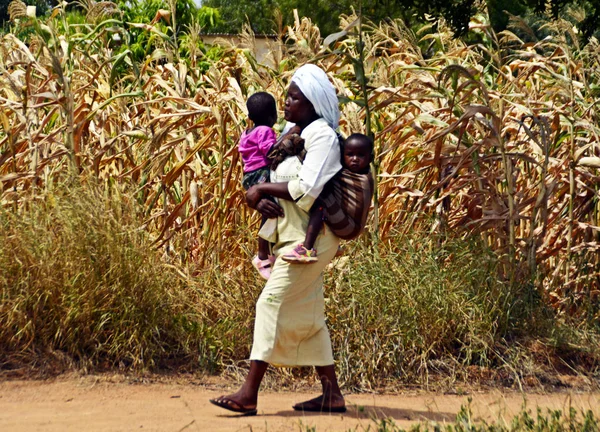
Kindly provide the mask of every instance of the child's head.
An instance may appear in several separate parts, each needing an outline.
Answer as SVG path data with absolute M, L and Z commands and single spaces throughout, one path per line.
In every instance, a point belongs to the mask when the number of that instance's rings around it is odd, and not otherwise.
M 369 166 L 373 159 L 373 142 L 370 138 L 363 134 L 355 133 L 348 137 L 343 144 L 342 151 L 342 162 L 344 167 L 355 173 L 366 174 L 369 170 Z
M 253 121 L 256 126 L 265 126 L 272 127 L 275 123 L 277 119 L 277 109 L 275 99 L 269 93 L 263 92 L 257 92 L 250 96 L 246 103 L 250 119 Z

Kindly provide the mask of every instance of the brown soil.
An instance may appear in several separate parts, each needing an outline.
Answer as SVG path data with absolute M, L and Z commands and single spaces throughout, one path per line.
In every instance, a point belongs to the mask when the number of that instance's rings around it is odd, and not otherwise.
M 12 380 L 0 382 L 0 431 L 223 431 L 305 431 L 314 426 L 317 432 L 332 431 L 364 431 L 370 425 L 373 430 L 373 418 L 392 417 L 397 425 L 406 428 L 419 421 L 451 422 L 462 405 L 467 404 L 470 396 L 475 417 L 489 420 L 508 419 L 520 411 L 526 398 L 528 407 L 535 415 L 536 407 L 566 410 L 570 405 L 579 409 L 592 409 L 596 415 L 600 415 L 600 393 L 582 392 L 540 393 L 530 394 L 502 391 L 473 392 L 469 395 L 449 395 L 429 393 L 375 394 L 346 394 L 349 411 L 344 414 L 302 414 L 291 409 L 292 404 L 314 396 L 317 389 L 294 392 L 263 391 L 259 397 L 259 414 L 254 417 L 236 417 L 210 404 L 207 399 L 232 391 L 223 380 L 212 378 L 199 383 L 189 379 L 171 379 L 166 382 L 136 383 L 123 379 L 100 377 L 70 377 L 41 381 Z

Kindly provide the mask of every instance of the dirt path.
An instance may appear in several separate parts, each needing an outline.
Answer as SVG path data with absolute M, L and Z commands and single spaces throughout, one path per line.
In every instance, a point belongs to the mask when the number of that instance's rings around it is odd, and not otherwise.
M 317 432 L 354 430 L 361 431 L 373 424 L 371 418 L 392 417 L 398 425 L 406 428 L 415 422 L 427 420 L 441 422 L 453 420 L 461 405 L 467 403 L 468 396 L 434 394 L 396 395 L 351 394 L 346 397 L 350 408 L 344 415 L 322 415 L 297 413 L 290 408 L 293 403 L 312 397 L 315 393 L 299 392 L 262 392 L 259 401 L 259 415 L 255 417 L 234 417 L 208 403 L 208 399 L 227 392 L 219 383 L 176 382 L 148 384 L 130 384 L 91 377 L 77 378 L 72 377 L 49 381 L 0 381 L 0 431 L 170 431 L 304 431 L 315 425 Z M 471 394 L 474 414 L 488 420 L 506 418 L 519 411 L 523 403 L 523 394 L 495 391 Z M 578 408 L 591 409 L 600 415 L 600 393 L 552 393 L 552 394 L 527 394 L 527 405 L 534 413 L 537 406 L 564 409 L 571 405 Z

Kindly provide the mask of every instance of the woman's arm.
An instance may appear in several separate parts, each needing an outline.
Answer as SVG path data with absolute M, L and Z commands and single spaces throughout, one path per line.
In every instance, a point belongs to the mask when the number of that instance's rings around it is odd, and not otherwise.
M 289 200 L 293 200 L 289 192 L 287 182 L 279 183 L 271 183 L 267 182 L 252 186 L 246 193 L 246 201 L 249 207 L 256 209 L 259 202 L 264 196 L 269 195 L 279 198 Z

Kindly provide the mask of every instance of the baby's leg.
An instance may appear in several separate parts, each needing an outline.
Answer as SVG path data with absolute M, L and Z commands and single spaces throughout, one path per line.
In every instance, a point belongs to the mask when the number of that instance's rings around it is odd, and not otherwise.
M 316 250 L 314 250 L 315 243 L 323 226 L 323 209 L 321 204 L 317 200 L 310 210 L 307 231 L 306 231 L 304 243 L 298 245 L 290 252 L 282 255 L 282 259 L 286 262 L 304 264 L 313 263 L 318 261 Z
M 304 247 L 309 250 L 314 248 L 314 245 L 319 234 L 322 229 L 323 225 L 323 208 L 320 202 L 317 200 L 313 206 L 310 211 L 310 216 L 304 243 Z
M 267 260 L 270 252 L 270 243 L 266 240 L 260 237 L 259 236 L 258 243 L 258 258 L 261 260 Z M 261 223 L 261 227 L 263 226 L 267 219 L 263 216 Z

